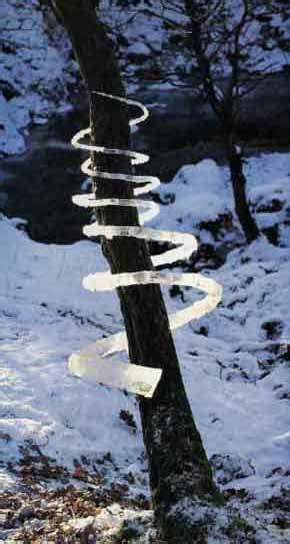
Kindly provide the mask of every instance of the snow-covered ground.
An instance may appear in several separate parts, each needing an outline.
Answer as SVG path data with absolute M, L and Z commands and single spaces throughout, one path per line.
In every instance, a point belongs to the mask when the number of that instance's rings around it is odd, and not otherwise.
M 2 0 L 0 8 L 1 49 L 0 54 L 0 116 L 1 120 L 0 139 L 0 152 L 8 155 L 22 152 L 26 149 L 25 138 L 31 125 L 43 124 L 54 114 L 67 111 L 70 107 L 70 90 L 77 81 L 78 68 L 76 63 L 71 57 L 71 47 L 62 29 L 56 22 L 51 9 L 45 9 L 45 5 L 38 0 L 32 0 L 28 3 L 24 0 Z
M 176 340 L 192 407 L 209 454 L 236 455 L 248 460 L 254 468 L 254 473 L 240 484 L 255 491 L 256 495 L 271 494 L 273 482 L 268 477 L 272 469 L 279 466 L 286 472 L 289 449 L 289 357 L 290 325 L 287 317 L 290 299 L 289 279 L 290 237 L 289 221 L 290 205 L 290 155 L 274 153 L 251 158 L 246 162 L 245 171 L 248 181 L 248 193 L 260 230 L 278 224 L 280 247 L 275 247 L 264 237 L 247 247 L 243 245 L 227 254 L 226 263 L 217 270 L 209 270 L 208 275 L 224 286 L 223 299 L 217 310 L 176 333 Z M 237 232 L 235 219 L 231 229 L 223 235 L 211 233 L 211 223 L 220 217 L 234 214 L 231 189 L 227 167 L 218 167 L 213 160 L 205 160 L 195 165 L 187 165 L 180 169 L 171 184 L 163 184 L 159 192 L 163 200 L 172 203 L 162 207 L 159 215 L 155 222 L 156 227 L 193 232 L 199 237 L 201 243 L 212 244 L 217 249 L 222 239 L 232 242 L 234 236 L 240 245 L 242 239 Z M 180 294 L 176 293 L 173 304 L 176 309 L 194 300 L 194 293 L 189 289 Z
M 0 483 L 2 490 L 16 486 L 21 480 L 20 462 L 23 457 L 23 445 L 37 444 L 42 452 L 73 475 L 76 464 L 84 458 L 94 463 L 110 453 L 117 471 L 115 479 L 134 473 L 136 487 L 146 495 L 148 491 L 144 479 L 143 444 L 136 399 L 123 392 L 84 382 L 68 374 L 67 359 L 71 352 L 102 336 L 122 329 L 122 322 L 116 294 L 88 293 L 81 286 L 82 277 L 88 273 L 106 268 L 99 246 L 89 241 L 83 241 L 70 246 L 45 245 L 31 241 L 21 226 L 21 220 L 9 220 L 2 215 L 0 222 L 0 366 L 0 452 L 2 472 Z M 222 303 L 214 312 L 176 333 L 176 342 L 189 399 L 207 451 L 215 468 L 218 482 L 227 488 L 244 489 L 257 501 L 266 501 L 282 495 L 290 487 L 289 468 L 289 355 L 290 321 L 289 264 L 290 258 L 289 235 L 289 207 L 290 155 L 274 153 L 249 159 L 246 166 L 250 196 L 259 226 L 280 223 L 280 246 L 273 246 L 263 237 L 248 247 L 242 244 L 236 221 L 229 238 L 237 237 L 240 246 L 228 253 L 225 263 L 218 269 L 206 270 L 206 263 L 203 272 L 223 285 L 224 291 Z M 198 224 L 217 220 L 220 215 L 232 213 L 233 205 L 227 170 L 208 160 L 195 165 L 185 165 L 170 184 L 163 185 L 159 192 L 163 200 L 167 192 L 174 196 L 173 203 L 161 206 L 161 212 L 154 224 L 157 228 L 198 233 Z M 165 292 L 169 312 L 193 301 L 196 293 L 185 289 L 174 297 Z M 212 234 L 203 227 L 199 237 L 214 245 Z M 133 415 L 138 431 L 128 424 L 128 417 L 120 417 L 120 411 Z M 277 534 L 275 542 L 288 542 Z

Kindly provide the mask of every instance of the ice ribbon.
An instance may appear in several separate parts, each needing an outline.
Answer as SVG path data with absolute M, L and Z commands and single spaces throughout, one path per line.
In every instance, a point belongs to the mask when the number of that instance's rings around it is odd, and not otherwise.
M 108 386 L 120 388 L 147 397 L 152 397 L 161 377 L 162 369 L 112 361 L 108 356 L 121 351 L 128 351 L 127 332 L 123 331 L 92 343 L 78 352 L 72 354 L 69 360 L 69 369 L 77 376 L 93 380 Z M 132 273 L 111 274 L 110 271 L 92 274 L 84 278 L 83 285 L 86 289 L 93 291 L 111 290 L 122 286 L 151 284 L 178 285 L 194 287 L 206 293 L 205 297 L 186 308 L 170 315 L 168 320 L 172 331 L 204 315 L 216 307 L 221 299 L 222 287 L 213 280 L 196 273 L 171 273 L 146 270 Z M 151 258 L 154 267 L 173 263 L 189 257 L 197 248 L 196 238 L 190 234 L 165 231 L 159 231 L 141 226 L 116 226 L 102 225 L 96 222 L 84 227 L 83 231 L 86 236 L 104 236 L 108 239 L 118 236 L 131 237 L 162 242 L 168 242 L 177 246 Z M 96 199 L 93 193 L 72 196 L 73 202 L 79 206 L 95 208 L 109 206 L 117 206 L 134 207 L 142 210 L 140 214 L 140 225 L 158 215 L 159 205 L 147 200 L 107 198 L 109 199 Z M 90 157 L 81 164 L 81 171 L 89 176 L 112 180 L 129 182 L 143 186 L 133 188 L 134 197 L 157 188 L 161 181 L 157 177 L 118 173 L 112 173 L 93 168 Z M 79 142 L 86 136 L 91 135 L 91 129 L 87 128 L 78 132 L 72 139 L 72 145 L 77 148 L 104 154 L 125 156 L 130 159 L 132 165 L 147 163 L 149 156 L 135 151 L 110 148 Z M 96 94 L 141 109 L 142 114 L 130 120 L 130 126 L 140 123 L 148 117 L 149 113 L 144 105 L 135 101 L 101 92 L 92 91 Z

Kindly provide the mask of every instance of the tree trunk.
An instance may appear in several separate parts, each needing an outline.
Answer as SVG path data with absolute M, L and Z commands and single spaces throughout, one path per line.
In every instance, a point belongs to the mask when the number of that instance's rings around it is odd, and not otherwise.
M 232 184 L 234 197 L 235 209 L 237 215 L 245 235 L 247 242 L 250 243 L 257 239 L 260 233 L 256 223 L 251 214 L 249 208 L 246 195 L 246 179 L 243 172 L 243 165 L 241 153 L 237 151 L 236 146 L 232 143 L 232 139 L 230 136 L 226 141 L 226 146 L 227 156 L 229 164 Z
M 206 542 L 205 529 L 198 523 L 192 521 L 185 510 L 185 500 L 192 510 L 198 502 L 206 503 L 220 500 L 220 496 L 214 484 L 210 467 L 187 400 L 174 345 L 169 327 L 167 315 L 159 285 L 120 287 L 118 293 L 128 339 L 130 362 L 137 364 L 162 368 L 163 374 L 153 399 L 140 399 L 140 408 L 144 441 L 147 451 L 152 499 L 160 542 L 179 543 Z M 113 52 L 113 47 L 89 2 L 85 0 L 53 0 L 54 5 L 60 15 L 69 34 L 86 84 L 89 91 L 96 90 L 124 97 L 124 90 Z M 130 148 L 127 107 L 116 101 L 90 93 L 90 110 L 92 141 L 106 147 L 126 149 Z M 102 247 L 112 273 L 130 272 L 153 269 L 147 245 L 144 241 L 132 238 L 119 238 L 110 240 L 102 239 Z M 102 224 L 117 225 L 138 225 L 138 217 L 135 209 L 111 207 L 102 209 L 97 218 Z M 113 182 L 96 179 L 95 190 L 97 198 L 133 198 L 131 184 Z M 130 173 L 133 169 L 127 157 L 107 156 L 99 154 L 92 159 L 98 162 L 98 168 L 105 171 Z
M 227 98 L 220 99 L 217 95 L 212 74 L 211 65 L 203 46 L 201 37 L 203 32 L 202 23 L 204 19 L 204 11 L 206 4 L 202 7 L 197 3 L 192 0 L 184 0 L 185 13 L 187 14 L 190 20 L 191 30 L 190 38 L 191 46 L 195 54 L 197 62 L 202 78 L 203 87 L 211 107 L 218 119 L 222 129 L 226 135 L 225 142 L 227 158 L 229 163 L 234 196 L 235 210 L 248 243 L 254 241 L 259 235 L 259 230 L 250 212 L 246 196 L 246 179 L 243 172 L 242 156 L 237 152 L 233 142 L 234 119 L 233 116 L 233 92 L 234 86 L 237 80 L 237 74 L 233 74 L 233 80 L 231 90 Z

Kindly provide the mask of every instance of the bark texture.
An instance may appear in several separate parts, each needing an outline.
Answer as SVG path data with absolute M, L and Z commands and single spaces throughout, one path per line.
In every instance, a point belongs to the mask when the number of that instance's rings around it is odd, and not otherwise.
M 144 441 L 148 458 L 151 491 L 159 542 L 178 543 L 206 542 L 205 529 L 198 523 L 191 523 L 187 520 L 185 511 L 175 513 L 173 507 L 185 499 L 207 503 L 220 500 L 220 496 L 214 484 L 210 467 L 187 399 L 169 326 L 165 305 L 158 285 L 119 287 L 118 293 L 128 338 L 130 359 L 132 363 L 163 368 L 163 376 L 153 399 L 140 399 L 140 408 Z M 92 141 L 108 147 L 130 149 L 130 139 L 127 108 L 116 101 L 90 93 L 93 89 L 124 97 L 124 90 L 113 51 L 113 47 L 88 0 L 53 0 L 54 7 L 61 17 L 71 39 L 90 97 L 90 117 L 92 132 Z M 102 239 L 102 247 L 112 273 L 153 269 L 147 245 L 143 240 L 119 238 L 111 240 Z M 138 217 L 135 209 L 110 207 L 99 211 L 99 220 L 102 224 L 121 225 L 138 225 Z M 132 198 L 132 185 L 122 182 L 110 182 L 97 179 L 95 183 L 96 198 Z M 132 167 L 127 158 L 94 154 L 93 159 L 101 170 L 131 173 Z

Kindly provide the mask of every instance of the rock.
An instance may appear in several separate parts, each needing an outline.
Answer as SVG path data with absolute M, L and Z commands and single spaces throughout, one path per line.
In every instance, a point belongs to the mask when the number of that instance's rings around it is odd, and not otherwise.
M 0 431 L 0 440 L 2 440 L 6 442 L 7 443 L 11 441 L 12 439 L 10 435 L 9 434 L 2 431 Z M 1 197 L 1 192 L 0 195 Z
M 33 531 L 38 532 L 42 531 L 46 525 L 46 521 L 37 519 L 33 519 L 29 524 L 29 529 Z
M 226 484 L 234 480 L 248 477 L 255 474 L 255 469 L 251 463 L 251 461 L 237 454 L 215 454 L 210 458 L 210 462 L 213 468 L 218 483 L 222 484 Z
M 31 518 L 34 516 L 35 511 L 33 507 L 29 505 L 24 505 L 19 509 L 18 514 L 18 516 L 21 521 Z
M 8 154 L 19 153 L 23 152 L 25 149 L 25 143 L 23 137 L 17 129 L 10 115 L 10 111 L 9 104 L 4 97 L 5 96 L 0 95 L 0 153 Z
M 135 434 L 137 430 L 137 428 L 136 424 L 134 418 L 134 417 L 129 411 L 125 410 L 121 410 L 119 414 L 119 416 L 120 420 L 124 422 Z
M 261 327 L 267 340 L 275 340 L 279 339 L 282 333 L 284 328 L 284 323 L 279 320 L 274 320 L 273 318 L 273 320 L 262 323 Z
M 18 90 L 14 88 L 12 84 L 8 81 L 3 80 L 5 81 L 0 80 L 0 90 L 7 101 L 9 101 L 15 97 L 18 97 L 20 93 L 19 92 Z
M 8 519 L 9 519 L 10 514 L 10 510 L 8 509 L 1 509 L 0 512 L 0 525 L 1 527 L 5 527 Z
M 128 60 L 137 64 L 141 64 L 142 62 L 150 57 L 151 53 L 149 47 L 145 44 L 141 42 L 140 42 L 132 44 L 127 50 Z

